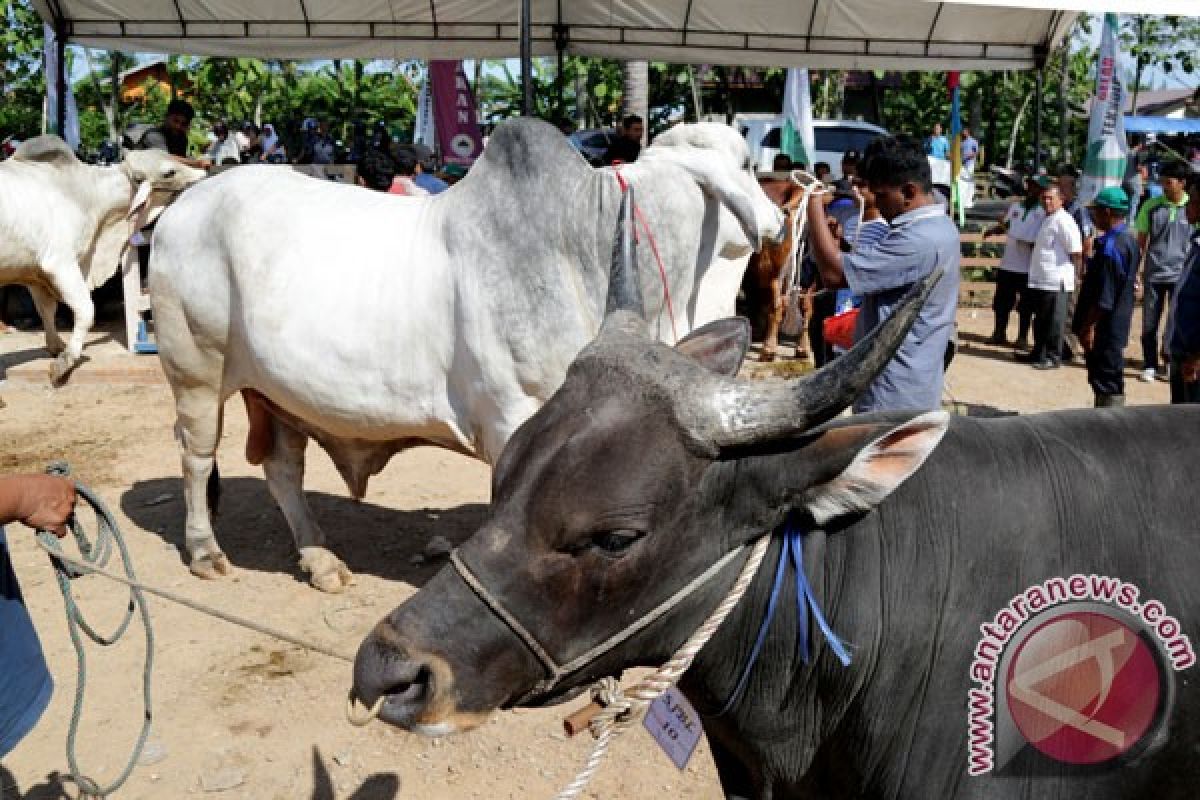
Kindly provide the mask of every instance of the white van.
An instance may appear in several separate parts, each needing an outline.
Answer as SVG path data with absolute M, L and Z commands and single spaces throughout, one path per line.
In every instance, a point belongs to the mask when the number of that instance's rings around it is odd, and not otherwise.
M 861 154 L 869 143 L 877 138 L 889 135 L 887 130 L 874 124 L 852 120 L 818 120 L 813 121 L 816 154 L 813 162 L 826 162 L 831 166 L 833 179 L 841 177 L 841 161 L 844 153 L 852 149 Z M 770 171 L 775 154 L 779 152 L 782 128 L 784 119 L 781 114 L 756 114 L 748 113 L 735 115 L 733 124 L 745 138 L 750 152 L 751 161 L 759 171 Z

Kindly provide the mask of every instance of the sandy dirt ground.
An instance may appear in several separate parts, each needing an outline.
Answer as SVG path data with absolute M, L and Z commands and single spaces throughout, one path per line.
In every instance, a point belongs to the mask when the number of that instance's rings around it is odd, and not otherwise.
M 308 451 L 307 497 L 337 552 L 358 575 L 358 583 L 343 595 L 323 595 L 307 585 L 296 564 L 289 532 L 257 469 L 243 459 L 245 416 L 239 400 L 229 402 L 219 459 L 224 491 L 216 532 L 236 571 L 220 582 L 201 582 L 189 574 L 183 560 L 183 507 L 170 392 L 156 377 L 154 356 L 123 356 L 110 335 L 99 333 L 86 351 L 92 358 L 64 389 L 49 389 L 38 334 L 0 335 L 0 439 L 0 473 L 42 469 L 53 459 L 68 459 L 77 477 L 98 492 L 115 512 L 143 580 L 351 653 L 374 622 L 431 578 L 444 563 L 414 563 L 432 536 L 460 543 L 485 519 L 489 472 L 483 463 L 424 447 L 400 455 L 372 482 L 364 502 L 352 502 L 328 458 L 314 444 Z M 422 739 L 378 724 L 357 730 L 343 720 L 350 665 L 210 619 L 163 601 L 151 600 L 155 636 L 154 725 L 150 746 L 119 798 L 139 800 L 204 796 L 261 800 L 549 798 L 572 778 L 592 744 L 586 736 L 567 741 L 561 733 L 560 718 L 574 708 L 501 713 L 475 732 L 442 740 Z M 57 777 L 67 771 L 64 744 L 75 684 L 75 662 L 50 564 L 26 529 L 10 526 L 9 545 L 58 688 L 40 725 L 0 765 L 0 797 L 39 800 L 75 795 Z M 1043 373 L 1012 362 L 1009 352 L 983 345 L 991 312 L 963 310 L 960 314 L 962 347 L 947 379 L 957 409 L 975 414 L 1021 413 L 1091 405 L 1083 369 L 1077 365 Z M 80 755 L 84 771 L 106 781 L 122 766 L 140 723 L 140 678 L 143 650 L 136 633 L 112 651 L 92 652 Z M 721 798 L 709 755 L 703 743 L 687 769 L 679 773 L 640 728 L 624 736 L 584 796 L 608 798 Z M 96 576 L 75 581 L 76 596 L 100 621 L 115 619 L 125 603 L 124 591 Z M 1129 368 L 1130 403 L 1167 403 L 1166 383 L 1139 384 Z

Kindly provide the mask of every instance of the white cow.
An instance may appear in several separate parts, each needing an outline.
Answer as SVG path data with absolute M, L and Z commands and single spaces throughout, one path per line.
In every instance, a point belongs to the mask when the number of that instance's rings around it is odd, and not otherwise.
M 87 166 L 79 161 L 64 141 L 55 136 L 41 136 L 22 143 L 12 158 L 0 164 L 0 285 L 21 284 L 29 288 L 44 326 L 47 350 L 58 356 L 51 369 L 51 380 L 60 384 L 80 360 L 83 342 L 95 316 L 90 291 L 106 282 L 114 274 L 133 230 L 152 221 L 173 195 L 204 176 L 203 172 L 180 164 L 159 151 L 129 151 L 121 164 L 110 167 Z M 55 310 L 60 300 L 73 311 L 74 321 L 70 340 L 65 344 L 55 328 Z
M 558 388 L 574 355 L 595 334 L 601 321 L 621 191 L 614 171 L 591 169 L 555 129 L 541 122 L 522 119 L 499 126 L 480 160 L 462 182 L 438 196 L 409 199 L 326 182 L 267 167 L 234 169 L 191 190 L 161 217 L 154 239 L 149 280 L 161 358 L 176 398 L 187 510 L 186 541 L 194 574 L 212 578 L 230 569 L 210 526 L 218 486 L 215 459 L 226 398 L 242 389 L 252 421 L 247 458 L 264 464 L 268 485 L 292 529 L 304 568 L 317 588 L 338 592 L 352 579 L 345 565 L 323 547 L 324 537 L 304 499 L 302 487 L 305 441 L 314 437 L 329 453 L 356 499 L 395 452 L 419 444 L 436 444 L 494 463 L 511 434 Z M 669 134 L 620 171 L 635 193 L 662 259 L 675 317 L 672 324 L 648 236 L 639 245 L 647 307 L 668 342 L 707 320 L 696 318 L 697 284 L 716 257 L 738 258 L 780 232 L 783 219 L 752 177 L 741 137 L 728 127 L 701 124 Z

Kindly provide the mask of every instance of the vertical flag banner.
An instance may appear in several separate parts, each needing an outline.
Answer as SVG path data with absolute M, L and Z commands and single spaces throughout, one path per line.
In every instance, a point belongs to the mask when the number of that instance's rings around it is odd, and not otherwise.
M 49 24 L 44 24 L 44 70 L 46 86 L 46 117 L 52 129 L 57 126 L 57 96 L 58 68 L 56 38 L 54 29 Z M 66 82 L 66 101 L 65 131 L 55 131 L 73 149 L 78 149 L 80 145 L 80 127 L 77 106 L 69 76 Z
M 810 170 L 813 165 L 813 156 L 815 149 L 812 107 L 808 69 L 788 68 L 784 93 L 784 105 L 783 109 L 784 123 L 781 138 L 781 152 L 789 156 L 794 163 L 804 163 Z M 769 169 L 771 165 L 761 165 L 757 166 L 761 170 Z
M 415 144 L 422 144 L 433 150 L 437 144 L 433 113 L 432 82 L 430 72 L 427 66 L 425 79 L 422 84 L 418 97 L 413 140 Z
M 950 127 L 951 143 L 950 147 L 951 175 L 951 208 L 956 212 L 960 226 L 964 223 L 964 199 L 962 195 L 964 190 L 962 174 L 962 131 L 960 85 L 960 73 L 956 71 L 947 72 L 947 87 L 951 101 L 951 116 Z
M 429 74 L 432 87 L 433 111 L 443 162 L 470 166 L 482 151 L 482 139 L 474 98 L 461 61 L 436 60 L 429 63 Z
M 1097 69 L 1096 88 L 1091 108 L 1087 147 L 1080 190 L 1080 200 L 1087 204 L 1104 188 L 1121 185 L 1126 169 L 1127 150 L 1123 119 L 1125 99 L 1125 93 L 1120 81 L 1117 42 L 1117 14 L 1107 13 L 1104 19 Z

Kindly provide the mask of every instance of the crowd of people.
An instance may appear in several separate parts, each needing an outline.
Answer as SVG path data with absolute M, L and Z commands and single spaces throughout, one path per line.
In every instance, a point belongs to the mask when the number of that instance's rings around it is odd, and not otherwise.
M 1077 175 L 1069 167 L 1061 171 L 1056 181 L 1037 175 L 1027 178 L 1025 196 L 1007 209 L 998 224 L 983 235 L 1005 234 L 1007 240 L 997 274 L 993 308 L 996 323 L 988 344 L 1016 347 L 1018 358 L 1041 370 L 1054 369 L 1076 356 L 1068 337 L 1077 336 L 1097 406 L 1124 405 L 1124 360 L 1137 293 L 1142 293 L 1141 381 L 1170 381 L 1172 402 L 1195 401 L 1197 386 L 1185 377 L 1190 366 L 1186 344 L 1188 325 L 1200 322 L 1200 309 L 1180 296 L 1200 250 L 1195 227 L 1200 221 L 1200 175 L 1183 161 L 1171 161 L 1158 170 L 1162 193 L 1139 202 L 1138 186 L 1107 187 L 1085 208 L 1076 197 Z M 1008 338 L 1009 320 L 1014 309 L 1019 317 L 1015 342 Z

